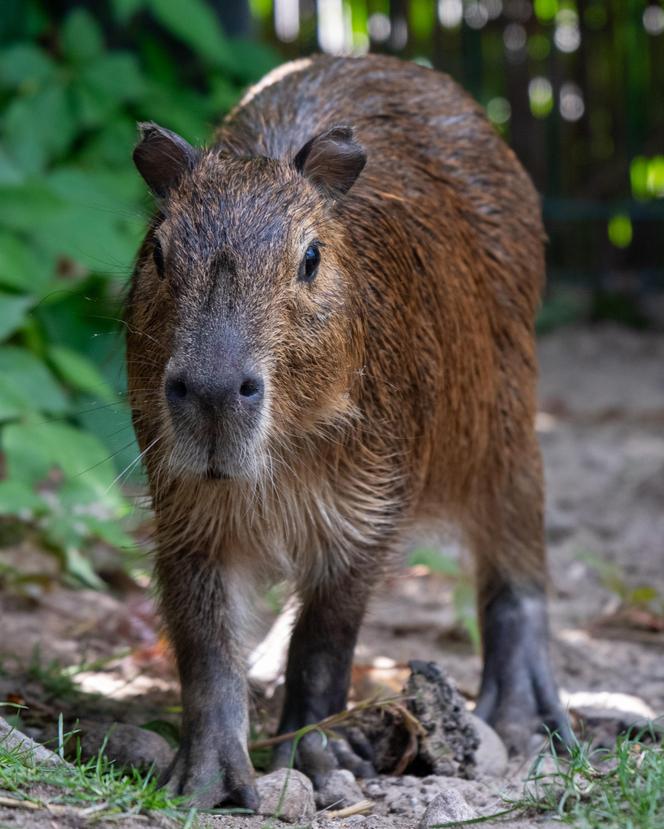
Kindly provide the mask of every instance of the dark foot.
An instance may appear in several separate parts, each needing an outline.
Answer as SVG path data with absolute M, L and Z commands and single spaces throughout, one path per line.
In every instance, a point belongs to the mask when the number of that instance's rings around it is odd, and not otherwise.
M 254 810 L 258 810 L 259 800 L 254 781 L 253 770 L 246 753 L 240 743 L 228 741 L 216 742 L 211 740 L 206 742 L 201 741 L 188 745 L 182 745 L 169 769 L 165 772 L 160 781 L 172 795 L 178 796 L 182 795 L 191 797 L 191 805 L 201 808 L 211 808 L 224 803 Z
M 347 769 L 360 778 L 375 777 L 376 773 L 371 761 L 371 749 L 366 739 L 358 730 L 350 728 L 345 730 L 335 729 L 335 737 L 327 737 L 317 731 L 310 732 L 299 741 L 295 754 L 295 768 L 307 775 L 317 789 L 322 786 L 328 774 L 335 769 Z M 292 758 L 293 742 L 288 742 L 278 745 L 273 754 L 272 767 L 275 769 L 290 766 Z
M 503 739 L 511 753 L 527 753 L 531 734 L 546 729 L 556 734 L 557 741 L 565 747 L 576 741 L 561 705 L 549 658 L 546 602 L 543 595 L 535 593 L 518 593 L 514 588 L 506 588 L 486 607 L 483 625 L 484 665 L 481 688 L 475 714 L 493 726 Z

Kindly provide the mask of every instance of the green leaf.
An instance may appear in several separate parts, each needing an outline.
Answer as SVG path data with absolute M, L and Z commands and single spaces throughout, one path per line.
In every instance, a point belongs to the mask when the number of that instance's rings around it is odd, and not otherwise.
M 4 147 L 0 145 L 0 184 L 8 184 L 12 185 L 21 183 L 25 177 L 24 172 L 20 170 L 14 159 L 9 155 Z
M 237 103 L 239 96 L 239 90 L 237 85 L 231 83 L 225 75 L 218 75 L 209 78 L 210 88 L 210 98 L 213 103 L 214 108 L 220 115 L 229 111 Z
M 659 598 L 659 595 L 657 589 L 651 586 L 645 585 L 641 585 L 631 589 L 628 597 L 631 604 L 636 605 L 647 605 Z
M 64 566 L 67 573 L 72 576 L 83 585 L 97 590 L 101 590 L 105 588 L 104 582 L 100 579 L 94 571 L 91 564 L 82 554 L 78 547 L 73 545 L 62 545 L 64 550 Z M 52 542 L 57 542 L 58 536 L 53 526 L 49 534 Z
M 26 317 L 27 312 L 33 303 L 33 299 L 29 296 L 10 294 L 4 292 L 0 292 L 0 340 L 4 340 L 20 328 Z
M 31 95 L 14 99 L 6 109 L 4 120 L 4 134 L 7 150 L 25 172 L 32 174 L 41 172 L 49 162 L 58 157 L 66 150 L 75 136 L 77 125 L 69 98 L 64 87 L 59 84 L 51 83 Z
M 259 80 L 268 72 L 280 63 L 282 59 L 278 52 L 268 45 L 244 38 L 234 38 L 229 44 L 230 53 L 233 57 L 236 73 L 243 82 L 254 82 Z
M 126 169 L 120 172 L 101 169 L 85 169 L 73 166 L 60 166 L 45 179 L 52 191 L 71 205 L 76 205 L 95 210 L 114 211 L 116 215 L 110 215 L 112 219 L 133 206 L 143 195 L 144 189 L 140 179 L 128 164 Z
M 20 231 L 33 231 L 38 228 L 40 244 L 45 253 L 55 256 L 67 255 L 77 262 L 99 272 L 121 273 L 123 277 L 129 274 L 131 264 L 144 230 L 142 217 L 123 208 L 119 211 L 111 210 L 103 204 L 81 201 L 77 204 L 67 202 L 61 198 L 45 183 L 31 183 L 19 187 L 0 186 L 0 225 Z
M 105 444 L 113 455 L 116 468 L 121 471 L 121 484 L 143 484 L 144 480 L 142 463 L 136 460 L 140 454 L 140 450 L 135 440 L 130 408 L 119 399 L 117 405 L 87 406 L 79 417 L 82 426 L 92 433 L 97 435 Z
M 65 56 L 75 63 L 84 62 L 91 60 L 101 53 L 104 47 L 102 31 L 94 18 L 85 8 L 75 8 L 67 17 L 60 31 L 60 42 L 62 50 Z
M 449 576 L 456 577 L 460 576 L 461 572 L 458 562 L 437 550 L 431 549 L 416 549 L 408 557 L 408 566 L 423 565 L 433 572 Z
M 135 548 L 136 544 L 134 540 L 129 534 L 125 532 L 117 521 L 100 520 L 92 516 L 81 516 L 81 521 L 85 526 L 89 534 L 117 548 Z
M 218 19 L 210 5 L 202 0 L 188 0 L 185 8 L 179 0 L 149 0 L 149 7 L 156 18 L 170 33 L 191 47 L 194 52 L 203 56 L 212 64 L 230 71 L 236 70 L 235 57 Z
M 135 120 L 123 113 L 107 119 L 104 123 L 90 138 L 81 150 L 80 159 L 82 164 L 94 165 L 98 167 L 102 165 L 108 169 L 117 168 L 121 170 L 128 170 L 127 162 L 137 141 L 137 129 Z
M 99 399 L 111 401 L 116 400 L 116 395 L 98 371 L 96 367 L 88 358 L 77 352 L 64 346 L 54 345 L 48 349 L 48 357 L 56 372 L 67 384 L 76 389 L 89 393 Z
M 139 11 L 143 8 L 145 4 L 144 0 L 112 0 L 112 5 L 116 20 L 121 24 L 125 24 Z
M 132 262 L 144 232 L 144 223 L 139 216 L 116 215 L 101 207 L 80 204 L 65 206 L 44 225 L 41 240 L 48 251 L 55 255 L 65 255 L 96 272 L 125 279 L 130 275 Z
M 34 232 L 35 228 L 39 228 L 41 238 L 45 235 L 42 228 L 44 222 L 57 216 L 63 205 L 62 200 L 56 196 L 42 183 L 32 182 L 16 185 L 6 185 L 0 186 L 0 223 L 3 227 L 21 231 Z
M 122 103 L 140 100 L 145 93 L 146 83 L 135 56 L 127 52 L 102 53 L 102 54 L 83 67 L 72 82 L 71 91 L 76 115 L 82 125 L 88 128 L 102 127 L 121 112 Z
M 210 123 L 219 115 L 218 111 L 214 110 L 210 100 L 202 95 L 189 91 L 182 90 L 176 95 L 173 89 L 151 81 L 143 106 L 145 117 L 165 125 L 181 134 L 185 138 L 194 143 L 202 143 L 210 133 Z
M 55 73 L 55 65 L 45 52 L 32 44 L 26 43 L 16 43 L 0 51 L 0 86 L 9 87 L 21 87 L 25 89 L 33 88 L 51 78 Z
M 15 480 L 2 480 L 0 484 L 0 515 L 7 515 L 16 516 L 24 520 L 31 518 L 36 514 L 44 512 L 46 508 L 46 504 L 39 496 L 34 493 L 30 487 L 23 483 Z
M 77 498 L 86 498 L 89 502 L 99 498 L 100 504 L 109 503 L 108 496 L 115 477 L 115 471 L 107 449 L 92 435 L 66 423 L 46 422 L 16 423 L 7 425 L 3 432 L 3 447 L 6 458 L 8 477 L 31 485 L 42 480 L 55 468 L 59 469 L 77 487 Z
M 134 101 L 144 93 L 144 79 L 135 56 L 131 53 L 118 51 L 103 55 L 89 67 L 85 74 L 86 80 L 100 93 L 109 95 L 118 101 Z
M 30 352 L 23 348 L 12 346 L 0 347 L 0 421 L 7 420 L 34 412 L 63 413 L 68 409 L 68 401 L 47 368 Z
M 35 293 L 42 287 L 50 281 L 53 264 L 47 257 L 39 256 L 35 251 L 34 245 L 29 245 L 15 235 L 7 233 L 0 233 L 0 285 L 25 291 L 29 290 Z

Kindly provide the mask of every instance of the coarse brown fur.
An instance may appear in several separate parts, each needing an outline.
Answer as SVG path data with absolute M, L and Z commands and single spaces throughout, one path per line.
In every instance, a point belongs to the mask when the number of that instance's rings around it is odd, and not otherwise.
M 198 648 L 210 648 L 235 678 L 240 664 L 242 608 L 251 602 L 251 587 L 269 580 L 290 580 L 303 598 L 303 618 L 315 625 L 314 608 L 333 604 L 353 622 L 341 637 L 351 648 L 372 583 L 424 522 L 459 526 L 475 556 L 481 613 L 503 589 L 540 595 L 546 582 L 542 518 L 542 471 L 534 429 L 536 370 L 534 322 L 544 278 L 543 234 L 538 197 L 527 175 L 476 104 L 449 77 L 393 58 L 373 56 L 355 59 L 319 57 L 282 67 L 248 94 L 222 124 L 212 147 L 197 153 L 188 171 L 169 188 L 141 249 L 127 307 L 129 389 L 137 434 L 149 475 L 158 525 L 157 569 L 165 616 L 178 653 L 184 688 Z M 209 373 L 224 358 L 211 334 L 230 322 L 265 380 L 265 402 L 251 435 L 228 425 L 209 438 L 193 420 L 183 436 L 174 428 L 163 393 L 164 377 L 175 363 Z M 327 193 L 292 163 L 307 141 L 337 125 L 349 125 L 368 162 L 347 195 Z M 322 242 L 319 272 L 310 285 L 296 279 L 303 248 L 314 237 Z M 230 479 L 209 479 L 206 472 L 218 444 L 229 457 Z M 155 235 L 162 246 L 167 276 L 159 278 L 152 257 Z M 194 790 L 195 771 L 179 771 L 181 791 Z M 290 668 L 295 689 L 299 658 L 294 644 Z M 213 683 L 209 675 L 188 684 Z

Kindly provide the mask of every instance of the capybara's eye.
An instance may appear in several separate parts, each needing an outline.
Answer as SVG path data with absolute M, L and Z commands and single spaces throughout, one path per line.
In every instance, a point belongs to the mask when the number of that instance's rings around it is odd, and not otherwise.
M 315 278 L 320 260 L 320 253 L 318 243 L 314 241 L 307 249 L 300 266 L 298 277 L 301 281 L 310 282 Z
M 153 240 L 153 251 L 152 249 L 154 263 L 159 277 L 163 279 L 164 273 L 164 260 L 162 248 L 159 239 L 155 237 Z

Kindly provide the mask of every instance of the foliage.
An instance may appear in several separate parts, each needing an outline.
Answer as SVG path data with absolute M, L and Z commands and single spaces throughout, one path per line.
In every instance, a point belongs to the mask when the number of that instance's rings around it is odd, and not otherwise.
M 190 827 L 195 825 L 195 811 L 186 807 L 182 798 L 173 798 L 162 788 L 158 787 L 156 776 L 151 771 L 144 775 L 134 769 L 119 769 L 105 757 L 102 748 L 96 757 L 87 762 L 81 760 L 80 751 L 74 763 L 65 765 L 37 764 L 33 762 L 30 750 L 21 746 L 9 747 L 0 740 L 0 789 L 7 793 L 18 808 L 46 809 L 54 816 L 67 809 L 73 810 L 83 826 L 93 816 L 95 821 L 105 818 L 120 821 L 132 817 L 159 814 L 160 818 L 172 818 L 172 825 Z M 61 755 L 64 741 L 73 735 L 63 734 L 60 718 L 60 746 L 54 747 Z
M 456 620 L 463 629 L 476 652 L 481 650 L 481 640 L 477 617 L 474 585 L 469 573 L 464 570 L 457 560 L 436 550 L 421 548 L 413 551 L 408 558 L 409 566 L 422 565 L 432 572 L 440 574 L 450 580 L 453 586 L 452 591 L 452 598 Z
M 664 617 L 664 599 L 653 584 L 639 583 L 635 584 L 631 582 L 628 575 L 623 568 L 598 556 L 591 553 L 582 553 L 577 557 L 597 573 L 601 584 L 618 598 L 622 607 L 646 611 Z
M 527 794 L 519 804 L 522 808 L 556 816 L 562 823 L 581 829 L 664 829 L 664 749 L 652 741 L 658 737 L 653 728 L 638 733 L 619 737 L 611 749 L 592 749 L 587 745 L 578 744 L 571 749 L 568 757 L 554 757 L 554 766 L 550 773 L 542 770 L 543 755 L 536 763 L 527 786 Z
M 86 583 L 99 584 L 83 553 L 94 538 L 119 546 L 131 543 L 118 521 L 129 514 L 129 505 L 116 484 L 116 475 L 137 455 L 123 392 L 122 350 L 118 327 L 124 289 L 151 205 L 130 160 L 138 120 L 157 120 L 200 143 L 245 85 L 261 76 L 276 60 L 270 49 L 229 41 L 206 0 L 189 0 L 185 15 L 178 0 L 115 0 L 95 5 L 95 15 L 77 6 L 59 19 L 35 1 L 4 6 L 0 43 L 0 368 L 0 444 L 4 461 L 4 480 L 0 481 L 0 516 L 34 526 L 46 544 L 61 553 L 67 570 Z M 109 47 L 107 40 L 123 44 L 123 48 Z

